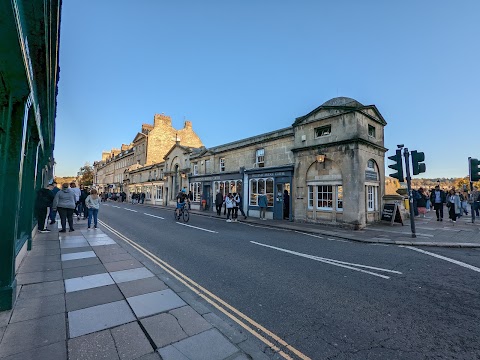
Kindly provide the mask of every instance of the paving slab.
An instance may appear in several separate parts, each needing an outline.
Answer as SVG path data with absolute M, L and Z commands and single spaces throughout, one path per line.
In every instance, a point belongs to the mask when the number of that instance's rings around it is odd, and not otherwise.
M 70 338 L 73 338 L 120 325 L 128 323 L 136 320 L 126 301 L 122 300 L 122 301 L 99 305 L 92 307 L 74 311 L 68 313 Z
M 125 260 L 130 260 L 134 259 L 134 257 L 126 252 L 125 253 L 111 254 L 107 254 L 97 253 L 97 255 L 103 263 L 120 261 Z M 98 248 L 100 247 L 95 247 Z
M 220 330 L 222 334 L 226 336 L 232 343 L 237 344 L 247 340 L 247 335 L 237 328 L 230 326 L 227 322 L 223 320 L 217 315 L 213 313 L 209 313 L 202 316 L 206 320 L 216 328 Z
M 233 345 L 216 329 L 211 329 L 173 344 L 174 347 L 191 360 L 202 360 L 206 359 L 213 360 L 222 360 L 238 352 L 238 348 Z M 162 354 L 160 350 L 160 354 Z
M 63 275 L 62 270 L 56 270 L 52 271 L 33 272 L 17 274 L 16 279 L 18 285 L 24 285 L 45 282 L 49 282 L 57 280 L 63 280 Z
M 167 288 L 167 290 L 160 291 L 136 296 L 127 298 L 129 304 L 135 313 L 137 317 L 144 317 L 156 314 L 174 309 L 180 307 L 184 306 L 187 304 L 171 290 Z
M 0 327 L 0 343 L 1 343 L 4 333 L 6 329 L 6 327 Z
M 112 254 L 127 253 L 127 251 L 119 245 L 117 244 L 115 245 L 107 245 L 103 247 L 95 248 L 94 251 L 98 254 L 104 254 L 102 255 Z
M 28 263 L 45 263 L 61 261 L 60 256 L 59 254 L 48 255 L 38 254 L 33 254 L 29 251 L 27 259 L 28 259 Z
M 137 268 L 144 267 L 142 266 L 144 265 L 137 260 L 133 259 L 131 260 L 126 260 L 115 262 L 107 263 L 105 264 L 105 268 L 110 272 L 112 272 Z
M 174 316 L 170 314 L 161 314 L 146 318 L 141 320 L 142 325 L 145 329 L 150 337 L 154 342 L 156 347 L 160 348 L 164 347 L 168 345 L 187 338 L 188 336 L 183 330 Z
M 110 274 L 116 283 L 119 283 L 131 281 L 146 278 L 152 277 L 156 276 L 147 269 L 143 267 L 142 268 L 138 268 L 118 271 L 111 272 Z
M 65 289 L 67 293 L 70 292 L 82 290 L 114 284 L 114 282 L 108 273 L 102 273 L 104 274 L 99 274 L 81 277 L 69 279 L 64 280 L 65 284 Z
M 65 298 L 66 300 L 66 308 L 68 312 L 95 306 L 108 303 L 119 301 L 124 299 L 124 297 L 116 285 L 109 285 L 100 287 L 67 293 Z
M 89 245 L 87 246 L 76 248 L 65 248 L 61 249 L 61 254 L 65 254 L 81 252 L 92 251 L 92 247 L 90 247 Z
M 211 309 L 207 308 L 207 306 L 203 304 L 205 301 L 197 295 L 193 293 L 190 291 L 181 291 L 183 292 L 178 292 L 177 295 L 179 296 L 190 306 L 198 313 L 201 315 L 203 315 L 211 312 Z
M 177 320 L 179 324 L 185 333 L 189 336 L 195 335 L 212 328 L 212 325 L 208 322 L 205 319 L 189 306 L 185 306 L 170 311 L 169 314 L 173 315 Z
M 92 251 L 86 251 L 84 252 L 78 252 L 66 254 L 62 254 L 61 256 L 61 260 L 63 261 L 76 260 L 96 257 L 96 254 Z
M 38 272 L 49 271 L 57 270 L 61 269 L 61 262 L 57 261 L 56 262 L 42 263 L 31 263 L 28 261 L 24 261 L 22 265 L 17 272 L 20 273 Z
M 68 248 L 72 248 L 85 247 L 89 246 L 89 243 L 84 239 L 82 240 L 64 240 L 64 241 L 60 243 L 60 248 L 64 249 Z
M 46 282 L 37 284 L 23 285 L 19 294 L 19 298 L 23 298 L 40 297 L 64 293 L 64 283 L 61 279 L 56 281 Z
M 136 359 L 141 356 L 154 352 L 152 346 L 137 322 L 133 322 L 111 329 L 111 333 L 115 341 L 118 354 L 121 360 L 125 360 Z
M 13 323 L 33 319 L 65 312 L 65 297 L 63 293 L 43 297 L 23 298 L 17 300 L 10 322 Z
M 89 360 L 93 359 L 114 360 L 119 360 L 114 340 L 109 330 L 105 330 L 99 332 L 75 338 L 68 341 L 68 360 Z
M 98 265 L 93 265 L 80 267 L 76 267 L 63 270 L 63 275 L 64 279 L 69 279 L 73 278 L 86 276 L 104 273 L 108 272 L 102 264 L 96 264 Z
M 65 341 L 61 341 L 56 343 L 45 346 L 39 347 L 23 352 L 3 358 L 1 360 L 45 360 L 63 360 L 67 359 L 67 347 Z
M 29 254 L 29 256 L 42 256 L 57 255 L 61 253 L 61 249 L 59 247 L 51 248 L 46 248 L 44 247 L 38 248 L 36 244 L 35 243 L 32 247 L 32 249 Z
M 66 261 L 62 263 L 62 267 L 64 270 L 67 269 L 76 267 L 80 267 L 94 265 L 101 264 L 101 262 L 97 257 L 93 258 L 87 258 L 75 260 L 72 260 Z
M 100 238 L 98 239 L 88 239 L 89 244 L 93 247 L 98 246 L 105 246 L 113 244 L 115 244 L 117 243 L 113 240 L 109 238 Z
M 176 348 L 174 346 L 170 345 L 158 350 L 158 351 L 161 356 L 162 360 L 191 360 L 188 358 L 184 355 Z
M 0 327 L 5 327 L 8 325 L 11 315 L 13 311 L 12 310 L 8 310 L 6 311 L 1 311 L 0 314 Z
M 96 231 L 93 231 L 93 233 L 91 229 L 91 231 L 83 232 L 83 236 L 88 239 L 96 239 L 105 238 L 109 238 L 109 235 L 107 234 Z
M 159 354 L 155 352 L 148 354 L 134 360 L 162 360 Z
M 153 292 L 165 290 L 169 288 L 160 280 L 156 277 L 148 277 L 150 278 L 141 279 L 122 283 L 118 283 L 118 286 L 126 298 Z
M 37 250 L 35 251 L 44 251 L 54 249 L 59 249 L 60 247 L 58 242 L 49 242 L 51 241 L 47 242 L 36 243 L 32 246 Z
M 65 314 L 63 313 L 17 323 L 9 324 L 6 330 L 0 346 L 0 358 L 44 346 L 66 340 L 66 327 Z

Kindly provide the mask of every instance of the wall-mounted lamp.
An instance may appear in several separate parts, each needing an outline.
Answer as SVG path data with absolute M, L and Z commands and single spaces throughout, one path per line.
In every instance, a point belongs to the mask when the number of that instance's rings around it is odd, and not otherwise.
M 324 154 L 320 154 L 316 155 L 316 161 L 319 163 L 324 163 L 325 161 L 326 155 Z

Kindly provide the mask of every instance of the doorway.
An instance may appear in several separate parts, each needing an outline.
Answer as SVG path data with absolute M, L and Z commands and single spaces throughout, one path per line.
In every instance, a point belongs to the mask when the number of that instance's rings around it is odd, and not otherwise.
M 290 183 L 286 182 L 276 182 L 275 194 L 274 215 L 274 219 L 281 220 L 285 219 L 286 221 L 290 219 L 291 200 L 290 202 Z M 287 191 L 287 193 L 284 192 Z

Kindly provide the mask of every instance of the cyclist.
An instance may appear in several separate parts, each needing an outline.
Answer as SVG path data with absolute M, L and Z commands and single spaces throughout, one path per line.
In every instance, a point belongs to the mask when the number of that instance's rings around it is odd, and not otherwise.
M 184 189 L 182 189 L 178 194 L 176 198 L 177 203 L 176 210 L 176 214 L 178 219 L 180 215 L 180 209 L 184 207 L 185 206 L 185 202 L 188 198 L 187 197 L 186 190 Z

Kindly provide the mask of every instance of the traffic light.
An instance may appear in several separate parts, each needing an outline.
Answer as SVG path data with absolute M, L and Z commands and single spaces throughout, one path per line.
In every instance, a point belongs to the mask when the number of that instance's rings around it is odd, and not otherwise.
M 389 175 L 389 176 L 397 179 L 401 182 L 404 182 L 403 167 L 401 150 L 396 150 L 396 154 L 392 156 L 389 156 L 388 159 L 392 160 L 396 163 L 388 166 L 390 168 L 397 171 L 398 172 Z
M 426 171 L 426 166 L 423 162 L 425 161 L 425 156 L 423 152 L 418 152 L 415 150 L 411 152 L 412 161 L 413 175 L 417 175 Z
M 469 157 L 470 165 L 469 163 L 470 171 L 470 181 L 474 182 L 475 181 L 479 181 L 480 179 L 480 169 L 479 164 L 480 166 L 480 162 L 478 159 L 470 158 Z

